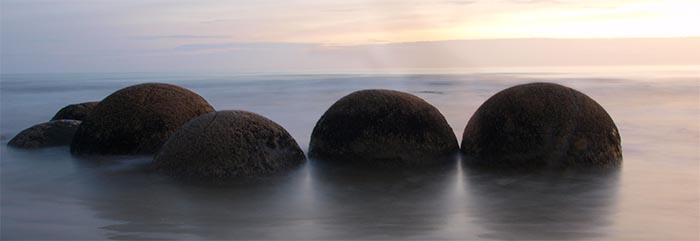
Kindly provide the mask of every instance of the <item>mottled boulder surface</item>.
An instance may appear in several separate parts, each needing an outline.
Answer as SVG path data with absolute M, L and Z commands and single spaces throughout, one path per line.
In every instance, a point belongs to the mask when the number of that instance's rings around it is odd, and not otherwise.
M 530 83 L 509 88 L 497 93 L 480 106 L 469 121 L 464 131 L 461 150 L 472 158 L 472 164 L 489 167 L 518 168 L 562 168 L 588 166 L 606 167 L 619 165 L 622 159 L 621 140 L 617 127 L 606 111 L 592 99 L 579 91 L 558 84 L 544 83 Z
M 418 166 L 441 163 L 451 154 L 458 153 L 459 147 L 452 129 L 438 109 L 417 96 L 399 91 L 374 89 L 358 91 L 344 97 L 339 100 L 328 109 L 318 121 L 313 131 L 310 142 L 309 155 L 315 159 L 365 165 L 390 167 L 407 166 Z
M 84 120 L 87 116 L 100 102 L 83 102 L 85 103 L 72 104 L 64 107 L 57 112 L 51 120 L 67 119 L 78 120 Z
M 38 124 L 22 131 L 9 141 L 8 146 L 20 148 L 36 148 L 56 146 L 69 145 L 73 138 L 76 131 L 81 123 L 79 120 L 55 120 L 49 122 Z
M 114 92 L 99 103 L 78 129 L 71 145 L 71 152 L 75 154 L 154 154 L 172 133 L 191 119 L 214 110 L 205 99 L 195 93 L 181 87 L 169 84 L 150 83 L 131 86 Z
M 243 111 L 219 111 L 203 115 L 189 122 L 175 133 L 163 146 L 154 159 L 154 168 L 172 176 L 195 179 L 223 179 L 241 177 L 254 177 L 267 175 L 291 168 L 305 161 L 305 155 L 293 138 L 282 126 L 264 117 L 254 113 Z

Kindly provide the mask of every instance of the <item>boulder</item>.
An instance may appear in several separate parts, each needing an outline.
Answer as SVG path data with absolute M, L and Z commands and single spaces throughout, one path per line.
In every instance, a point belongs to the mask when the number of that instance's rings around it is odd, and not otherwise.
M 75 154 L 154 154 L 173 132 L 193 118 L 215 110 L 205 99 L 195 93 L 181 87 L 169 84 L 153 83 L 147 83 L 132 86 L 121 89 L 108 96 L 97 105 L 78 129 L 71 145 L 71 152 Z
M 70 144 L 76 131 L 82 122 L 78 120 L 55 120 L 49 122 L 38 124 L 22 131 L 9 141 L 8 146 L 20 148 L 36 148 L 56 146 L 66 145 Z
M 278 172 L 295 166 L 305 161 L 305 155 L 291 135 L 280 125 L 260 115 L 245 111 L 220 111 L 208 113 L 192 120 L 176 132 L 163 146 L 154 159 L 154 168 L 172 176 L 189 179 L 224 179 L 240 177 L 253 177 L 262 176 Z
M 78 120 L 84 120 L 87 116 L 100 102 L 83 102 L 85 103 L 72 104 L 64 107 L 57 112 L 51 120 L 67 119 Z
M 451 154 L 458 153 L 459 147 L 452 129 L 438 109 L 420 98 L 411 94 L 392 90 L 373 89 L 354 92 L 342 98 L 333 104 L 321 117 L 314 128 L 310 139 L 309 156 L 314 159 L 337 162 L 381 167 L 420 166 L 445 162 Z
M 622 161 L 621 140 L 617 127 L 606 111 L 592 99 L 579 91 L 558 84 L 546 83 L 530 83 L 516 86 L 506 89 L 494 95 L 481 105 L 468 122 L 464 131 L 461 150 L 472 158 L 470 163 L 478 166 L 515 169 L 544 168 L 562 168 L 592 166 L 600 167 L 617 166 Z

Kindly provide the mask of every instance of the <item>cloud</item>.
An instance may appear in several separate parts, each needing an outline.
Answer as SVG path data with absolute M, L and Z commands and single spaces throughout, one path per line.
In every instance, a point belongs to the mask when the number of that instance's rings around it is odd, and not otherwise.
M 555 3 L 559 4 L 560 3 L 564 3 L 564 2 L 557 0 L 507 0 L 507 2 L 519 4 L 530 4 L 549 3 Z
M 317 46 L 317 44 L 301 43 L 274 42 L 273 42 L 228 42 L 224 43 L 217 43 L 195 44 L 188 44 L 177 46 L 172 50 L 181 51 L 196 51 L 215 50 L 238 49 L 255 49 L 259 50 L 270 49 L 291 48 L 308 47 L 312 47 Z
M 329 9 L 326 9 L 325 11 L 333 13 L 348 13 L 361 11 L 361 9 L 357 8 L 333 8 Z
M 228 49 L 236 47 L 238 45 L 235 43 L 211 43 L 209 44 L 191 44 L 181 45 L 174 48 L 174 50 L 179 51 L 194 51 L 209 50 L 224 49 Z
M 221 18 L 219 19 L 215 19 L 200 21 L 200 23 L 205 24 L 211 24 L 224 22 L 235 21 L 239 19 L 231 18 Z
M 443 2 L 447 4 L 460 5 L 465 5 L 472 4 L 476 3 L 476 1 L 464 0 L 448 0 Z
M 146 36 L 135 36 L 132 38 L 147 40 L 169 39 L 225 39 L 230 38 L 230 36 L 224 35 L 148 35 Z

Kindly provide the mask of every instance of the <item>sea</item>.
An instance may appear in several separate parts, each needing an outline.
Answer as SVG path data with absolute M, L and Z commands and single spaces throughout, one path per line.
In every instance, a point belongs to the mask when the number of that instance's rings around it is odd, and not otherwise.
M 520 240 L 699 240 L 700 235 L 700 66 L 614 66 L 610 67 L 561 67 L 371 70 L 284 72 L 194 73 L 104 73 L 0 74 L 0 239 L 48 240 L 175 239 L 180 240 L 283 239 L 325 240 L 340 239 L 365 240 L 397 239 Z M 173 83 L 199 93 L 218 110 L 247 110 L 263 115 L 285 127 L 306 152 L 314 125 L 327 108 L 340 98 L 354 91 L 365 89 L 391 89 L 411 93 L 424 99 L 441 110 L 460 141 L 466 123 L 477 108 L 492 95 L 514 85 L 533 82 L 557 83 L 579 90 L 595 100 L 606 109 L 620 130 L 624 160 L 619 170 L 553 173 L 502 173 L 474 170 L 462 164 L 463 157 L 456 155 L 454 164 L 443 168 L 419 170 L 342 170 L 310 159 L 295 170 L 268 177 L 215 185 L 178 180 L 150 170 L 151 156 L 111 156 L 84 158 L 72 156 L 67 146 L 28 150 L 7 147 L 7 142 L 23 129 L 47 121 L 62 107 L 74 103 L 100 100 L 118 89 L 145 82 Z

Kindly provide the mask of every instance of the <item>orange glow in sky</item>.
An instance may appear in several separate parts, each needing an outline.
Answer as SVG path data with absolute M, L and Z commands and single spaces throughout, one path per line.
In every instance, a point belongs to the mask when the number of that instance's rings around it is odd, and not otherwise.
M 119 71 L 189 69 L 194 71 L 243 69 L 358 68 L 486 66 L 621 64 L 697 64 L 700 60 L 700 0 L 371 0 L 244 0 L 236 1 L 202 0 L 191 1 L 149 0 L 90 1 L 0 0 L 1 72 Z
M 540 0 L 482 1 L 344 1 L 340 2 L 307 0 L 300 0 L 281 4 L 273 4 L 264 1 L 252 4 L 216 3 L 190 11 L 183 9 L 171 9 L 176 14 L 154 19 L 166 28 L 183 27 L 194 30 L 203 35 L 231 35 L 235 41 L 297 42 L 318 43 L 332 45 L 345 45 L 464 39 L 513 38 L 592 38 L 700 36 L 700 28 L 695 26 L 700 20 L 700 1 L 688 0 L 653 1 L 643 0 L 592 1 Z

